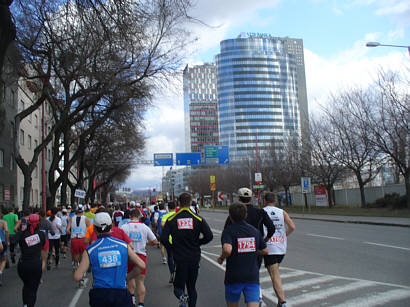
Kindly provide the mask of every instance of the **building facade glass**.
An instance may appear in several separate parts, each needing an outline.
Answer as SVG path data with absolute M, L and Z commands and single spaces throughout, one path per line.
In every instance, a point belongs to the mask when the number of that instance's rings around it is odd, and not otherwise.
M 188 152 L 201 152 L 204 145 L 217 145 L 219 141 L 218 116 L 216 78 L 216 68 L 215 64 L 205 64 L 192 66 L 187 65 L 183 72 L 184 104 L 185 140 L 185 150 Z
M 216 57 L 217 72 L 219 120 L 220 130 L 220 145 L 229 145 L 231 157 L 235 159 L 248 156 L 255 153 L 256 148 L 261 151 L 268 149 L 274 140 L 280 140 L 289 135 L 302 137 L 302 132 L 308 128 L 307 117 L 308 111 L 307 107 L 306 86 L 303 56 L 303 43 L 301 39 L 283 38 L 273 37 L 267 34 L 258 34 L 248 33 L 242 34 L 237 38 L 225 40 L 220 43 L 220 52 Z

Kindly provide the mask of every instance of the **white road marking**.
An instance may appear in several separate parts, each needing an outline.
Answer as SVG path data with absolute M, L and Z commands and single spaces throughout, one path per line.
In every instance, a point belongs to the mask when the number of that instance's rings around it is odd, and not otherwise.
M 342 240 L 346 240 L 343 238 L 337 237 L 327 236 L 315 234 L 309 233 L 307 235 L 315 237 L 318 237 L 331 239 Z
M 76 291 L 76 293 L 73 298 L 68 307 L 75 307 L 82 294 L 82 293 L 85 289 L 86 288 L 81 288 Z M 88 278 L 85 278 L 84 281 L 85 285 L 87 284 L 88 280 Z
M 312 291 L 295 297 L 289 298 L 289 306 L 293 306 L 300 305 L 306 306 L 306 304 L 314 301 L 321 300 L 325 299 L 338 294 L 344 293 L 348 293 L 349 291 L 353 291 L 358 289 L 373 286 L 376 284 L 374 282 L 366 281 L 357 281 L 355 282 L 344 285 L 330 288 L 317 291 Z
M 291 272 L 280 274 L 282 280 L 283 279 L 293 277 L 301 276 L 306 274 L 305 272 L 297 271 L 291 271 Z M 268 281 L 271 281 L 271 279 L 269 275 L 261 278 L 260 279 L 260 283 Z M 260 273 L 265 272 L 266 272 L 266 269 L 262 270 L 261 268 Z
M 338 278 L 334 276 L 323 276 L 319 277 L 313 278 L 297 281 L 290 283 L 286 283 L 283 285 L 283 289 L 286 291 L 290 291 L 298 288 L 312 285 L 316 285 L 320 283 L 328 282 L 329 281 L 335 280 Z
M 393 248 L 405 250 L 409 250 L 410 252 L 410 248 L 408 248 L 396 246 L 389 245 L 377 243 L 371 242 L 363 242 L 366 244 L 374 245 L 379 246 Z
M 364 297 L 359 298 L 346 301 L 339 305 L 333 307 L 347 307 L 351 306 L 372 307 L 376 305 L 380 305 L 389 303 L 392 301 L 408 298 L 410 297 L 410 291 L 401 289 L 396 289 L 388 291 L 373 293 Z

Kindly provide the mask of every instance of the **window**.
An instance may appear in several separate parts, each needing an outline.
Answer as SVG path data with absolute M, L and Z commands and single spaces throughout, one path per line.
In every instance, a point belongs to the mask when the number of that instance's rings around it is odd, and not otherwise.
M 12 155 L 10 157 L 10 170 L 12 171 L 14 168 L 14 159 Z
M 3 167 L 4 165 L 4 152 L 1 148 L 0 150 L 0 167 Z
M 31 124 L 32 122 L 32 113 L 30 113 L 28 117 L 28 120 Z
M 32 139 L 31 135 L 28 135 L 28 148 L 31 149 L 32 149 Z
M 24 188 L 21 187 L 20 190 L 20 197 L 21 203 L 23 203 L 24 195 Z
M 51 151 L 52 150 L 48 149 L 48 161 L 51 161 Z
M 34 145 L 35 147 L 33 148 L 37 148 L 38 146 L 38 141 L 36 140 L 34 140 Z
M 33 127 L 38 128 L 38 116 L 39 115 L 35 114 L 35 120 L 34 124 L 35 126 Z
M 10 122 L 11 125 L 10 130 L 10 136 L 12 140 L 14 137 L 14 122 Z
M 23 147 L 24 143 L 24 130 L 22 129 L 20 129 L 20 145 L 22 145 Z
M 24 109 L 24 105 L 25 107 L 24 102 L 22 99 L 19 104 L 18 111 L 18 112 L 22 112 Z

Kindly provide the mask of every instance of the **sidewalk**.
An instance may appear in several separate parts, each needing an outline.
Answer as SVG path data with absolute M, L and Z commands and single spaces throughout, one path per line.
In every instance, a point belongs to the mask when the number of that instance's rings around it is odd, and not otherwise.
M 368 224 L 389 226 L 406 227 L 410 227 L 410 218 L 385 217 L 380 217 L 358 216 L 351 216 L 329 215 L 315 214 L 303 213 L 305 214 L 297 213 L 290 213 L 291 219 L 299 219 L 314 220 L 334 222 L 347 223 Z

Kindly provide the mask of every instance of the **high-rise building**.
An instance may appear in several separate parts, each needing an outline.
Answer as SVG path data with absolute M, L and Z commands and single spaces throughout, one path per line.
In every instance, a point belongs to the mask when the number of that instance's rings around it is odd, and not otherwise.
M 185 139 L 185 152 L 201 152 L 204 145 L 217 145 L 219 142 L 218 117 L 216 79 L 216 68 L 215 64 L 203 64 L 205 65 L 186 66 L 183 73 L 184 105 Z
M 308 109 L 303 50 L 303 41 L 299 39 L 274 37 L 268 34 L 248 33 L 242 33 L 235 39 L 223 40 L 220 44 L 220 53 L 216 56 L 217 74 L 220 135 L 220 144 L 229 146 L 231 158 L 239 158 L 255 153 L 256 148 L 261 151 L 268 149 L 274 140 L 280 140 L 288 136 L 296 136 L 300 138 L 308 129 Z

